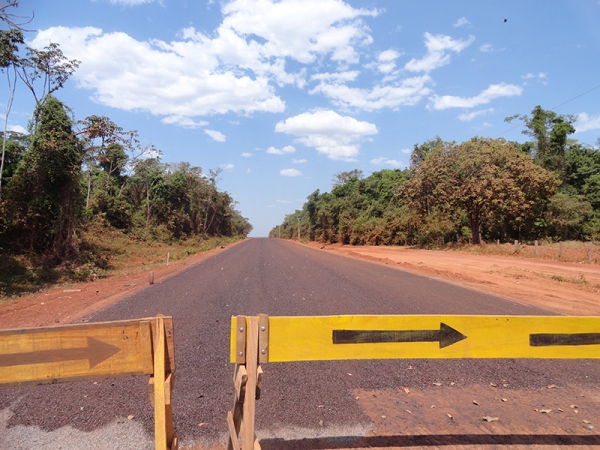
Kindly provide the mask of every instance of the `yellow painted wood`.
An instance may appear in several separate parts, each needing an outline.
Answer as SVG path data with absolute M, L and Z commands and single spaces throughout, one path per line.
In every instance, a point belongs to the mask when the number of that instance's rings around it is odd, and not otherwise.
M 131 375 L 148 375 L 153 373 L 150 337 L 150 319 L 84 324 L 28 329 L 0 330 L 0 385 L 7 385 L 49 383 L 60 381 L 80 380 Z
M 554 346 L 530 346 L 530 334 L 546 333 L 559 334 L 600 333 L 600 317 L 528 316 L 426 316 L 405 315 L 401 316 L 326 316 L 304 317 L 269 317 L 269 362 L 324 360 L 420 358 L 600 358 L 600 345 Z M 438 330 L 442 322 L 468 337 L 442 349 L 436 342 L 366 343 L 358 344 L 333 344 L 332 330 Z
M 155 420 L 155 450 L 168 450 L 168 444 L 166 416 L 165 385 L 165 347 L 164 322 L 162 317 L 156 318 L 156 327 L 157 333 L 155 341 L 154 364 L 154 398 Z

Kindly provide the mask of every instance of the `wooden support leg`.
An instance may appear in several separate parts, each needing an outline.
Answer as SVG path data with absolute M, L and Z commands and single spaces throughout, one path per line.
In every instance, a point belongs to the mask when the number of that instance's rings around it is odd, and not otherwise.
M 255 447 L 255 415 L 256 393 L 258 373 L 258 344 L 259 322 L 257 317 L 249 317 L 246 358 L 246 368 L 248 375 L 248 380 L 246 384 L 246 389 L 243 408 L 243 422 L 241 431 L 242 449 L 247 450 Z
M 228 450 L 260 450 L 260 445 L 255 435 L 255 404 L 260 392 L 262 381 L 262 370 L 259 365 L 259 318 L 238 316 L 236 324 L 236 363 L 233 380 L 235 387 L 235 396 L 233 406 L 233 412 L 229 411 L 227 417 L 227 422 L 229 430 Z M 268 344 L 265 339 L 268 335 L 264 334 L 263 339 L 265 348 Z M 268 329 L 266 324 L 264 328 Z M 239 441 L 241 437 L 241 446 Z
M 173 373 L 166 374 L 165 355 L 165 329 L 163 317 L 157 317 L 156 328 L 157 334 L 154 340 L 154 375 L 150 384 L 153 385 L 153 404 L 155 411 L 155 450 L 177 450 L 178 445 L 177 438 L 173 436 L 171 394 L 173 383 Z

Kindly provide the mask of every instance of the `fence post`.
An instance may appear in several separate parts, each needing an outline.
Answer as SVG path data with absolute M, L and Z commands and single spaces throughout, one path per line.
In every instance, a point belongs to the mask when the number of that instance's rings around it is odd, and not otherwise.
M 563 258 L 563 242 L 560 242 L 559 245 L 559 258 Z
M 538 255 L 539 253 L 539 247 L 538 240 L 535 240 L 534 244 L 535 248 L 534 251 L 535 255 Z
M 519 251 L 519 242 L 520 241 L 516 240 L 514 242 L 514 251 L 517 252 Z
M 590 242 L 588 246 L 588 259 L 590 262 L 593 261 L 594 257 L 593 254 L 594 250 L 594 246 L 592 242 Z

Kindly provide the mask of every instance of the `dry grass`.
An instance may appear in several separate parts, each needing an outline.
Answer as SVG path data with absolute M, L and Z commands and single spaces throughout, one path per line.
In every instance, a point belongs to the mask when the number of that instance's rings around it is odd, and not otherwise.
M 106 278 L 117 275 L 125 275 L 152 269 L 165 264 L 168 254 L 170 261 L 183 260 L 192 255 L 203 252 L 237 241 L 239 237 L 225 238 L 209 238 L 202 235 L 183 240 L 170 240 L 159 230 L 141 234 L 129 234 L 97 225 L 91 225 L 81 234 L 80 259 L 77 264 L 54 267 L 44 267 L 43 261 L 35 255 L 0 255 L 0 303 L 13 300 L 18 297 L 47 289 L 59 284 L 66 284 L 85 280 L 92 276 L 99 278 Z
M 458 244 L 447 244 L 442 248 L 447 251 L 454 251 L 467 254 L 504 256 L 539 259 L 555 261 L 592 264 L 598 264 L 600 261 L 600 247 L 590 243 L 586 243 L 578 241 L 569 241 L 560 243 L 544 241 L 540 241 L 538 245 L 537 254 L 535 249 L 535 245 L 527 244 L 521 244 L 517 245 L 505 243 L 499 245 L 495 243 L 485 243 L 480 245 Z

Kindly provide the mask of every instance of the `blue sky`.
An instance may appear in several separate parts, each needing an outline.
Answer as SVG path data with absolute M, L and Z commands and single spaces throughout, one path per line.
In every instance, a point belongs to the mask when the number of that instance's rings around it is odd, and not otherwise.
M 413 145 L 435 137 L 461 142 L 477 135 L 523 141 L 522 128 L 503 122 L 506 116 L 529 113 L 537 104 L 560 114 L 578 114 L 576 139 L 593 146 L 600 134 L 600 1 L 435 1 L 237 0 L 230 1 L 156 0 L 21 0 L 18 14 L 35 14 L 27 38 L 30 46 L 41 47 L 56 41 L 67 57 L 82 61 L 80 68 L 56 96 L 72 108 L 77 120 L 92 115 L 106 115 L 126 130 L 137 130 L 143 144 L 161 149 L 164 162 L 186 161 L 205 170 L 222 168 L 220 187 L 239 201 L 238 208 L 254 227 L 253 236 L 264 236 L 287 215 L 300 207 L 313 190 L 330 191 L 334 173 L 360 168 L 366 174 L 386 168 L 405 168 Z M 33 97 L 21 83 L 8 121 L 11 129 L 24 130 L 33 109 Z M 0 86 L 0 102 L 6 98 L 6 82 Z

